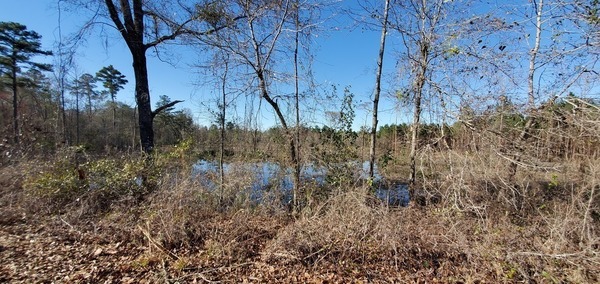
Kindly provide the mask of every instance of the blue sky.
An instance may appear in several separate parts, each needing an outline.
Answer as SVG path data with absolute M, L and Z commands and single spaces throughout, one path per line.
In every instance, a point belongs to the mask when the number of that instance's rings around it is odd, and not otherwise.
M 351 86 L 357 105 L 354 129 L 371 125 L 371 114 L 366 109 L 372 106 L 371 98 L 374 90 L 376 61 L 379 47 L 380 31 L 361 28 L 349 29 L 351 21 L 337 14 L 334 20 L 323 24 L 323 31 L 313 35 L 314 43 L 312 48 L 314 56 L 313 67 L 315 82 L 321 86 L 337 85 L 340 94 L 345 86 Z M 214 120 L 207 108 L 215 107 L 216 95 L 214 84 L 206 83 L 198 68 L 191 66 L 198 62 L 198 52 L 188 47 L 169 45 L 167 53 L 161 54 L 169 63 L 164 62 L 148 53 L 150 87 L 153 106 L 161 95 L 166 95 L 175 100 L 186 100 L 178 107 L 189 109 L 199 124 L 208 125 Z M 96 35 L 88 37 L 87 44 L 79 47 L 76 61 L 79 71 L 93 74 L 104 66 L 112 65 L 126 75 L 130 83 L 118 94 L 118 100 L 134 106 L 134 79 L 131 64 L 131 56 L 122 39 L 115 30 L 109 30 L 106 37 Z M 510 57 L 499 57 L 496 63 L 506 68 L 517 68 L 508 72 L 526 74 L 530 40 L 525 40 L 523 34 L 533 34 L 531 10 L 527 1 L 482 1 L 479 10 L 504 8 L 503 16 L 513 14 L 520 18 L 525 28 L 505 38 L 495 34 L 485 37 L 477 52 L 484 52 L 481 46 L 488 44 L 487 50 L 498 50 L 498 46 L 505 44 L 515 60 Z M 25 25 L 43 36 L 42 42 L 44 49 L 52 49 L 58 39 L 59 14 L 57 7 L 58 0 L 23 0 L 15 1 L 1 0 L 3 5 L 0 11 L 0 21 L 14 21 Z M 396 59 L 402 47 L 397 33 L 390 31 L 384 64 L 383 98 L 380 102 L 379 125 L 408 122 L 412 110 L 405 107 L 396 111 L 396 100 L 384 94 L 391 91 L 398 86 L 389 84 L 399 71 L 396 66 Z M 61 15 L 62 33 L 65 37 L 77 30 L 86 19 L 84 14 L 63 11 Z M 517 98 L 523 98 L 526 92 L 526 77 L 517 74 L 518 85 L 500 85 L 508 95 L 511 91 Z M 259 126 L 263 129 L 273 126 L 276 120 L 274 114 L 266 104 L 262 102 Z M 535 82 L 547 82 L 556 78 L 551 67 L 539 71 Z M 308 118 L 304 121 L 313 124 L 326 123 L 319 115 Z M 329 101 L 327 107 L 332 111 L 338 111 L 342 101 Z M 544 29 L 543 51 L 550 42 L 551 31 Z M 474 79 L 467 88 L 487 85 L 486 81 Z M 356 1 L 340 1 L 341 7 L 356 5 Z M 468 17 L 481 12 L 477 10 L 467 10 Z M 441 74 L 451 80 L 458 74 Z M 424 112 L 423 119 L 427 122 L 429 114 Z M 595 63 L 586 68 L 597 69 Z M 484 88 L 474 92 L 489 92 Z M 243 111 L 238 110 L 237 114 L 243 117 Z M 502 77 L 501 73 L 496 73 L 493 77 Z M 485 103 L 494 103 L 494 97 Z M 552 23 L 548 22 L 545 27 L 549 29 Z M 489 53 L 493 61 L 495 53 Z M 576 67 L 571 74 L 579 72 Z M 585 64 L 586 57 L 581 57 Z
M 340 92 L 345 86 L 351 85 L 357 102 L 368 102 L 373 91 L 375 76 L 376 57 L 378 52 L 380 32 L 357 29 L 353 31 L 340 27 L 315 36 L 315 55 L 313 68 L 316 82 L 323 85 L 338 84 Z M 191 110 L 198 122 L 205 125 L 210 123 L 210 115 L 206 110 L 206 105 L 215 100 L 211 86 L 196 86 L 202 80 L 191 65 L 197 62 L 197 54 L 185 48 L 175 47 L 169 54 L 169 63 L 162 62 L 149 54 L 149 77 L 153 106 L 160 95 L 167 95 L 172 99 L 186 100 L 179 107 Z M 118 100 L 134 106 L 134 80 L 129 51 L 116 31 L 111 31 L 109 40 L 98 37 L 89 37 L 86 45 L 79 48 L 76 63 L 79 71 L 93 74 L 103 67 L 111 64 L 127 76 L 129 83 L 118 95 Z M 29 0 L 9 1 L 3 0 L 0 16 L 0 21 L 12 21 L 21 23 L 42 35 L 42 46 L 46 49 L 52 49 L 59 37 L 58 23 L 59 17 L 56 0 Z M 77 30 L 86 18 L 63 11 L 61 15 L 61 28 L 63 37 Z M 261 126 L 265 128 L 272 126 L 274 117 L 270 110 L 264 103 Z M 355 121 L 355 127 L 371 123 L 370 114 L 359 109 Z M 394 122 L 395 117 L 390 110 L 381 114 L 380 125 Z M 383 100 L 381 109 L 390 109 L 391 102 Z M 384 65 L 393 66 L 393 62 L 389 61 Z

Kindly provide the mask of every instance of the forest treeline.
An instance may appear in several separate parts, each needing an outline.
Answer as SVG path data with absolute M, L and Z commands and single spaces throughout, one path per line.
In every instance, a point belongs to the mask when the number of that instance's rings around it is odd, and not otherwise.
M 30 71 L 18 80 L 24 84 L 20 87 L 19 112 L 22 117 L 20 137 L 22 150 L 33 155 L 49 154 L 65 146 L 79 146 L 91 153 L 134 151 L 139 148 L 137 113 L 135 107 L 109 98 L 109 94 L 96 85 L 94 77 L 88 93 L 81 91 L 76 98 L 68 99 L 65 106 L 65 126 L 61 122 L 62 110 L 56 100 L 57 92 L 53 91 L 48 78 L 39 72 Z M 594 123 L 597 109 L 600 104 L 598 100 L 581 98 L 571 94 L 565 98 L 550 102 L 535 114 L 536 122 L 532 130 L 536 136 L 535 150 L 527 152 L 549 161 L 597 156 L 599 147 Z M 488 143 L 506 148 L 519 137 L 529 118 L 510 103 L 504 102 L 489 106 L 479 113 L 467 106 L 462 109 L 457 121 L 450 124 L 429 123 L 419 126 L 420 147 L 429 147 L 438 151 L 451 150 L 476 152 Z M 220 145 L 220 127 L 216 124 L 202 126 L 195 123 L 190 110 L 176 110 L 171 106 L 155 117 L 156 142 L 159 147 L 171 147 L 191 138 L 197 146 L 199 159 L 217 159 Z M 228 161 L 261 160 L 276 160 L 285 163 L 284 142 L 279 126 L 264 130 L 255 129 L 229 121 L 225 125 L 226 140 L 224 144 Z M 364 127 L 357 131 L 342 125 L 340 121 L 331 121 L 330 125 L 300 127 L 302 142 L 305 146 L 303 156 L 310 162 L 322 160 L 325 155 L 319 151 L 330 146 L 349 148 L 348 159 L 368 160 L 368 150 L 370 139 L 370 131 Z M 377 147 L 381 153 L 379 159 L 404 156 L 410 141 L 411 124 L 381 125 L 377 132 Z M 11 108 L 8 98 L 11 94 L 5 88 L 2 94 L 4 98 L 1 103 L 3 147 L 6 153 L 13 152 Z M 169 104 L 172 100 L 162 95 L 155 108 Z M 4 162 L 9 161 L 11 157 L 4 155 Z M 489 136 L 490 141 L 481 140 Z M 80 77 L 92 76 L 88 74 Z

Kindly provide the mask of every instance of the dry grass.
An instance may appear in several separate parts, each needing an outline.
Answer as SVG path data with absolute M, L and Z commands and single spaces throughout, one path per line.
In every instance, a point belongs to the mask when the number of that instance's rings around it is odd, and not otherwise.
M 522 167 L 517 176 L 510 182 L 504 172 L 509 162 L 492 150 L 469 153 L 425 149 L 420 156 L 420 194 L 426 199 L 425 206 L 414 204 L 405 208 L 389 208 L 373 199 L 364 188 L 341 188 L 323 201 L 306 208 L 297 219 L 292 219 L 284 205 L 276 197 L 261 205 L 253 202 L 245 190 L 252 184 L 252 173 L 239 169 L 233 171 L 221 190 L 207 186 L 181 172 L 164 173 L 157 183 L 157 189 L 134 201 L 126 196 L 112 201 L 109 212 L 93 216 L 79 213 L 88 205 L 72 204 L 58 217 L 73 230 L 101 235 L 118 242 L 129 241 L 144 249 L 130 266 L 138 273 L 150 273 L 153 280 L 189 282 L 193 279 L 216 280 L 237 280 L 245 278 L 259 282 L 319 281 L 344 282 L 356 279 L 372 282 L 511 282 L 592 283 L 600 281 L 600 239 L 598 233 L 600 210 L 598 194 L 600 182 L 600 160 L 591 159 L 561 163 L 551 167 Z M 29 196 L 20 194 L 20 167 L 2 167 L 2 218 L 0 224 L 6 226 L 42 215 L 26 208 L 39 208 Z
M 257 205 L 248 198 L 246 190 L 234 190 L 235 187 L 246 188 L 252 180 L 237 172 L 240 179 L 225 184 L 222 192 L 219 188 L 210 188 L 200 183 L 199 179 L 166 179 L 169 183 L 169 189 L 157 191 L 148 197 L 144 212 L 140 218 L 138 228 L 147 240 L 150 247 L 157 247 L 169 251 L 174 250 L 201 251 L 216 260 L 231 262 L 252 257 L 258 255 L 258 248 L 254 247 L 256 240 L 272 237 L 275 227 L 289 219 L 282 208 L 268 204 Z
M 20 184 L 22 183 L 25 176 L 24 167 L 18 164 L 16 165 L 7 165 L 0 168 L 0 225 L 10 224 L 22 222 L 24 212 L 27 205 L 25 196 L 20 188 Z
M 589 158 L 585 160 L 549 163 L 536 161 L 522 164 L 517 175 L 511 180 L 506 173 L 509 162 L 492 147 L 486 151 L 464 153 L 453 151 L 422 151 L 421 162 L 422 186 L 426 196 L 441 195 L 441 203 L 429 209 L 430 213 L 436 209 L 455 226 L 470 224 L 461 232 L 470 232 L 473 236 L 452 235 L 451 239 L 469 240 L 467 246 L 473 249 L 475 254 L 483 258 L 501 275 L 510 280 L 588 283 L 598 281 L 600 258 L 600 236 L 598 230 L 600 223 L 600 199 L 597 192 L 600 187 L 599 168 L 600 161 Z

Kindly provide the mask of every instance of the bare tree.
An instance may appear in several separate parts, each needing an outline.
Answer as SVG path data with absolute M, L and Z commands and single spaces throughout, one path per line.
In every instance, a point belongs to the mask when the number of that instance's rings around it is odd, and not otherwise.
M 232 2 L 225 14 L 236 14 L 245 15 L 229 30 L 225 30 L 213 33 L 210 37 L 199 37 L 203 42 L 215 47 L 231 55 L 231 60 L 237 63 L 239 70 L 249 70 L 252 74 L 252 83 L 260 99 L 265 101 L 275 113 L 277 119 L 282 128 L 287 141 L 290 163 L 296 167 L 293 204 L 297 205 L 297 194 L 299 183 L 299 164 L 297 142 L 292 128 L 287 121 L 291 118 L 286 116 L 285 104 L 286 98 L 285 94 L 276 93 L 274 87 L 278 84 L 293 84 L 296 96 L 300 96 L 296 86 L 296 81 L 292 82 L 281 80 L 286 72 L 283 66 L 286 56 L 294 52 L 294 69 L 297 69 L 297 35 L 312 23 L 300 21 L 299 17 L 306 7 L 299 3 L 291 0 L 275 1 L 264 0 L 256 1 L 239 0 Z M 296 78 L 297 74 L 295 70 L 292 78 Z M 226 10 L 225 6 L 220 8 Z M 297 124 L 299 118 L 297 113 Z
M 387 33 L 388 21 L 388 15 L 390 3 L 390 0 L 386 0 L 385 3 L 383 15 L 383 19 L 379 52 L 377 62 L 377 70 L 375 88 L 375 92 L 373 102 L 373 117 L 371 129 L 370 163 L 369 164 L 369 178 L 372 180 L 374 177 L 374 168 L 376 152 L 376 141 L 377 135 L 376 135 L 378 120 L 378 109 L 379 99 L 381 91 L 381 81 L 385 48 L 386 37 Z
M 227 102 L 227 78 L 229 70 L 229 61 L 228 56 L 225 55 L 222 61 L 224 64 L 223 69 L 223 73 L 221 79 L 221 93 L 220 112 L 218 116 L 219 120 L 220 128 L 220 132 L 219 163 L 220 185 L 220 202 L 222 202 L 224 190 L 225 178 L 224 166 L 225 144 L 225 130 L 228 100 Z
M 409 158 L 410 160 L 410 168 L 409 183 L 414 184 L 416 177 L 416 158 L 419 141 L 418 135 L 422 109 L 422 101 L 424 94 L 427 90 L 427 84 L 431 77 L 432 60 L 439 54 L 436 45 L 440 40 L 440 26 L 445 16 L 445 6 L 453 4 L 443 0 L 413 0 L 395 4 L 393 8 L 394 14 L 394 22 L 390 25 L 401 34 L 405 50 L 404 54 L 410 67 L 411 85 L 408 89 L 412 97 L 413 111 L 413 117 L 411 131 L 411 142 Z
M 528 165 L 528 162 L 523 163 L 527 156 L 534 153 L 526 141 L 538 138 L 539 129 L 535 128 L 544 112 L 554 105 L 556 100 L 565 96 L 574 91 L 579 93 L 586 92 L 581 87 L 585 81 L 598 76 L 597 70 L 598 56 L 594 30 L 597 26 L 590 11 L 581 8 L 582 4 L 578 1 L 573 2 L 557 0 L 537 0 L 527 4 L 521 10 L 531 11 L 532 15 L 528 14 L 522 15 L 517 11 L 509 11 L 509 16 L 514 17 L 516 23 L 523 23 L 517 28 L 515 24 L 511 31 L 522 34 L 523 42 L 516 48 L 524 51 L 528 60 L 528 67 L 525 74 L 515 76 L 514 80 L 526 86 L 522 88 L 526 93 L 526 101 L 524 113 L 525 123 L 515 140 L 509 143 L 512 147 L 505 157 L 509 160 L 508 175 L 509 180 L 514 180 L 519 165 Z M 582 5 L 593 10 L 590 5 Z M 582 12 L 588 15 L 583 17 Z
M 539 0 L 539 2 L 534 1 L 535 11 L 535 34 L 534 45 L 530 52 L 529 61 L 529 66 L 527 80 L 528 83 L 527 94 L 528 101 L 527 108 L 532 109 L 535 105 L 535 97 L 534 80 L 537 64 L 536 60 L 540 48 L 540 44 L 542 36 L 542 14 L 544 10 L 544 0 Z M 516 142 L 519 143 L 524 140 L 528 139 L 529 133 L 534 122 L 534 117 L 530 117 L 527 121 Z M 513 179 L 516 173 L 518 164 L 521 158 L 518 154 L 510 163 L 508 171 L 509 173 L 509 180 Z
M 295 150 L 297 157 L 294 165 L 295 169 L 294 174 L 293 206 L 295 211 L 299 207 L 297 194 L 298 194 L 301 184 L 301 170 L 300 145 L 300 108 L 299 101 L 300 97 L 299 84 L 300 77 L 299 76 L 299 63 L 298 59 L 299 47 L 299 38 L 301 26 L 300 21 L 300 15 L 299 10 L 300 4 L 299 0 L 296 0 L 294 4 L 296 12 L 294 16 L 295 31 L 294 36 L 294 92 L 295 118 L 296 125 L 295 130 Z

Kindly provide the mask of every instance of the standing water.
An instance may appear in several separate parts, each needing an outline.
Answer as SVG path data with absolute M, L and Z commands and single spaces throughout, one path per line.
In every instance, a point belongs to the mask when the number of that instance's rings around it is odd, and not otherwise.
M 245 175 L 251 177 L 251 182 L 240 190 L 246 193 L 252 201 L 259 203 L 266 201 L 268 198 L 272 198 L 272 194 L 266 194 L 275 189 L 281 197 L 281 201 L 287 204 L 291 203 L 292 198 L 293 180 L 292 176 L 293 170 L 290 168 L 282 169 L 278 164 L 269 162 L 262 163 L 242 163 L 224 164 L 224 172 L 226 176 L 235 176 L 237 177 Z M 376 166 L 375 168 L 373 183 L 378 185 L 374 192 L 374 196 L 390 206 L 407 206 L 410 199 L 408 185 L 401 183 L 386 185 Z M 218 188 L 218 184 L 214 182 L 219 173 L 218 163 L 201 160 L 193 166 L 193 176 L 199 179 L 200 183 L 204 186 L 213 190 Z M 321 186 L 325 185 L 327 174 L 326 168 L 309 164 L 304 166 L 301 172 L 301 179 L 306 182 L 308 181 Z M 361 164 L 356 163 L 356 168 L 363 168 L 358 171 L 358 175 L 360 179 L 367 179 L 368 175 L 368 161 Z

